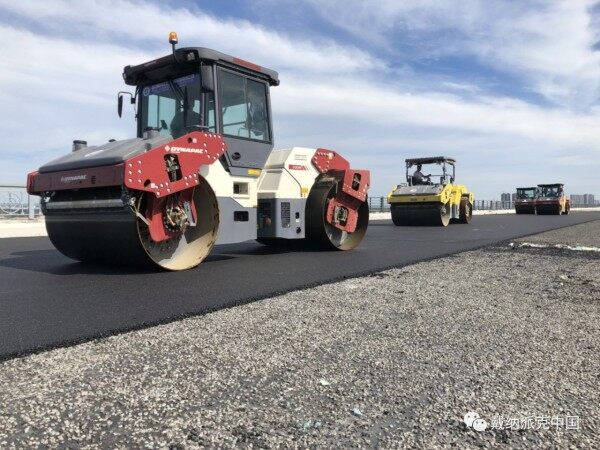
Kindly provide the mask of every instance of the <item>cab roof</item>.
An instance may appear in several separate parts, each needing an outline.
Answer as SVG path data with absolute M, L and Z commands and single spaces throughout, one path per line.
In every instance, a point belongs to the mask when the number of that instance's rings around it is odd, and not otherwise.
M 537 187 L 518 187 L 515 189 L 520 190 L 526 190 L 537 189 Z
M 454 165 L 456 161 L 452 158 L 447 157 L 443 156 L 438 156 L 434 157 L 430 157 L 416 158 L 406 159 L 405 161 L 407 165 L 424 164 L 440 163 L 445 162 Z
M 565 185 L 562 183 L 555 183 L 551 184 L 539 184 L 538 187 L 562 187 Z
M 175 56 L 171 54 L 148 62 L 133 66 L 129 65 L 124 68 L 123 77 L 126 84 L 135 86 L 140 84 L 175 75 L 203 62 L 218 62 L 225 66 L 234 68 L 243 72 L 247 72 L 257 77 L 262 78 L 271 85 L 275 86 L 279 85 L 279 80 L 277 72 L 254 63 L 204 47 L 187 47 L 176 49 Z

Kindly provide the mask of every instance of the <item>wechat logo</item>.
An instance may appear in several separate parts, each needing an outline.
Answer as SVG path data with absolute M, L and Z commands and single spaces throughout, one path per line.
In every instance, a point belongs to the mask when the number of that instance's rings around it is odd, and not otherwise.
M 471 411 L 466 413 L 464 417 L 464 422 L 468 428 L 472 428 L 479 432 L 485 431 L 488 426 L 488 422 L 482 418 L 480 416 L 478 413 Z

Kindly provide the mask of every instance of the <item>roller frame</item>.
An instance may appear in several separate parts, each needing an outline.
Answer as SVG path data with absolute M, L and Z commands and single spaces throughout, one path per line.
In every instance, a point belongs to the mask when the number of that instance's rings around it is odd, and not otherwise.
M 318 148 L 312 158 L 312 164 L 320 173 L 329 175 L 341 181 L 341 187 L 333 198 L 329 199 L 327 207 L 326 218 L 327 222 L 338 229 L 350 233 L 356 230 L 358 219 L 358 211 L 361 204 L 367 199 L 367 193 L 370 183 L 370 172 L 367 170 L 359 170 L 351 169 L 348 161 L 336 152 L 332 150 L 322 148 Z M 336 212 L 341 208 L 347 211 L 347 219 L 342 223 L 336 219 Z M 358 174 L 359 180 L 358 186 L 353 187 L 354 176 Z
M 327 175 L 322 175 L 316 181 L 311 191 L 307 200 L 306 211 L 306 239 L 308 246 L 324 249 L 350 250 L 356 247 L 363 239 L 368 227 L 369 215 L 369 209 L 366 201 L 360 202 L 358 208 L 356 216 L 358 221 L 354 224 L 354 232 L 346 232 L 328 221 L 326 212 L 328 203 L 331 206 L 331 200 L 334 199 L 339 186 L 339 181 Z M 329 197 L 332 192 L 334 197 Z
M 200 183 L 198 171 L 201 166 L 212 164 L 222 156 L 226 150 L 226 144 L 220 135 L 206 132 L 192 132 L 161 146 L 125 161 L 124 185 L 131 190 L 146 192 L 150 194 L 145 214 L 152 240 L 156 242 L 162 242 L 172 238 L 179 233 L 164 228 L 164 214 L 167 196 L 181 192 L 183 197 L 178 199 L 180 203 L 189 202 L 193 216 L 192 222 L 197 222 L 193 200 L 193 187 Z M 171 181 L 165 168 L 165 158 L 171 154 L 177 157 L 181 173 L 179 180 Z
M 226 144 L 220 135 L 206 132 L 192 132 L 165 145 L 152 149 L 145 153 L 125 161 L 124 183 L 126 187 L 134 190 L 152 193 L 158 198 L 184 190 L 199 184 L 198 173 L 200 166 L 212 164 L 221 157 L 226 150 Z M 181 178 L 176 181 L 170 181 L 165 168 L 165 157 L 169 155 L 176 155 L 181 169 Z
M 123 185 L 132 191 L 146 192 L 150 195 L 144 212 L 152 239 L 156 242 L 162 242 L 174 237 L 177 233 L 166 229 L 163 222 L 164 208 L 167 197 L 172 194 L 183 193 L 178 202 L 190 202 L 193 216 L 192 221 L 196 223 L 195 210 L 192 198 L 193 188 L 200 183 L 199 168 L 204 165 L 210 165 L 220 158 L 226 150 L 226 144 L 220 135 L 212 133 L 198 131 L 189 133 L 164 145 L 154 148 L 126 160 L 121 164 L 47 173 L 32 172 L 28 177 L 28 193 L 40 195 L 42 192 L 103 187 Z M 165 167 L 165 158 L 170 155 L 176 155 L 180 169 L 180 179 L 171 182 Z

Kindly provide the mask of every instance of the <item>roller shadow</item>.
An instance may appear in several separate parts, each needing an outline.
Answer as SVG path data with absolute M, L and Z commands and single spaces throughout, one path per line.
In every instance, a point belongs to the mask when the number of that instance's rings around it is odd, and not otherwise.
M 339 252 L 339 250 L 320 247 L 309 243 L 301 239 L 284 241 L 283 239 L 281 243 L 267 245 L 261 244 L 254 241 L 247 241 L 246 243 L 233 245 L 224 245 L 219 250 L 221 254 L 234 255 L 240 256 L 273 255 L 295 253 Z
M 0 259 L 0 267 L 5 267 L 15 269 L 45 273 L 53 275 L 69 276 L 70 275 L 138 275 L 164 272 L 159 269 L 145 268 L 140 268 L 115 264 L 89 263 L 84 263 L 76 261 L 66 257 L 56 250 L 33 250 L 31 251 L 21 251 L 11 253 L 9 257 Z M 236 257 L 217 253 L 209 255 L 202 263 L 203 264 L 233 259 Z
M 116 262 L 110 263 L 84 263 L 68 258 L 55 249 L 33 250 L 12 252 L 6 257 L 0 259 L 0 267 L 64 276 L 83 275 L 139 275 L 157 273 L 169 273 L 159 269 L 147 268 L 142 268 L 120 265 Z M 289 240 L 276 245 L 264 245 L 251 240 L 242 243 L 217 245 L 212 252 L 199 266 L 246 256 L 271 255 L 300 253 L 338 252 L 334 249 L 325 249 L 313 246 L 301 240 Z

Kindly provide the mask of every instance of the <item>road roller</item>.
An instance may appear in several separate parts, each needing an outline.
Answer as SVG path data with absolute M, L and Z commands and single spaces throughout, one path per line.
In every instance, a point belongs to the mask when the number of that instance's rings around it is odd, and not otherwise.
M 537 214 L 536 204 L 536 200 L 538 196 L 538 187 L 522 187 L 516 189 L 515 210 L 515 214 Z
M 54 246 L 65 255 L 78 261 L 145 266 L 176 271 L 195 267 L 207 257 L 215 245 L 257 240 L 266 245 L 292 241 L 328 249 L 351 250 L 361 242 L 367 230 L 369 215 L 367 198 L 370 181 L 370 171 L 352 169 L 348 161 L 333 149 L 297 147 L 274 151 L 269 88 L 279 85 L 278 73 L 255 63 L 203 47 L 176 48 L 177 34 L 172 32 L 168 37 L 173 49 L 165 56 L 142 64 L 124 67 L 123 82 L 133 87 L 132 92 L 118 92 L 117 113 L 122 116 L 124 104 L 130 104 L 135 113 L 137 129 L 135 138 L 109 141 L 98 145 L 90 145 L 83 139 L 74 140 L 71 152 L 48 163 L 28 175 L 28 193 L 40 196 L 48 235 Z
M 536 210 L 538 214 L 568 215 L 570 211 L 570 201 L 567 197 L 564 190 L 564 184 L 560 183 L 556 183 L 552 184 L 542 184 L 538 185 L 539 194 L 536 200 Z
M 464 185 L 455 184 L 455 169 L 456 161 L 451 158 L 440 156 L 438 157 L 430 157 L 406 159 L 406 183 L 395 186 L 389 194 L 387 200 L 390 206 L 393 223 L 398 226 L 411 225 L 447 226 L 451 222 L 468 223 L 472 220 L 474 196 Z M 437 173 L 424 175 L 422 166 L 428 166 Z

